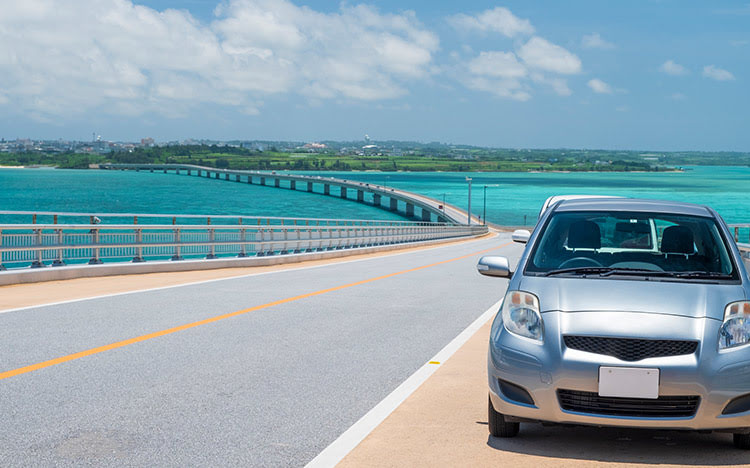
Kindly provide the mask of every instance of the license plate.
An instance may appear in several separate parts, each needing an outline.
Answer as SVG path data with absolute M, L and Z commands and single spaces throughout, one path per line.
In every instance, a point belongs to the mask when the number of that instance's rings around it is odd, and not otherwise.
M 599 367 L 599 387 L 598 392 L 599 396 L 612 397 L 646 398 L 653 399 L 658 398 L 659 392 L 659 369 L 653 368 Z

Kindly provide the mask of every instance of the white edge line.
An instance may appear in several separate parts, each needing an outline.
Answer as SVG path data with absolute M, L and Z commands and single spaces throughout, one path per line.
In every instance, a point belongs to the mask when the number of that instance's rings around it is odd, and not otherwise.
M 441 350 L 434 357 L 415 372 L 393 391 L 341 435 L 307 464 L 304 468 L 326 468 L 335 466 L 392 413 L 448 359 L 470 339 L 483 325 L 493 317 L 499 308 L 502 301 L 502 298 L 488 309 Z M 430 361 L 435 361 L 441 364 L 429 364 Z
M 425 250 L 440 249 L 455 246 L 454 242 L 447 244 L 404 252 L 393 252 L 366 258 L 337 261 L 319 265 L 303 266 L 295 268 L 280 269 L 263 272 L 205 280 L 159 287 L 134 290 L 73 299 L 62 301 L 32 305 L 15 308 L 0 310 L 0 314 L 15 312 L 32 309 L 54 306 L 118 296 L 163 290 L 231 280 L 278 273 L 327 267 L 333 265 L 337 265 L 374 260 L 379 258 L 413 254 Z M 465 242 L 470 243 L 487 240 L 489 239 L 472 239 Z M 282 266 L 283 264 L 268 266 Z M 496 234 L 490 240 L 498 236 Z M 23 284 L 33 284 L 31 283 L 20 283 Z

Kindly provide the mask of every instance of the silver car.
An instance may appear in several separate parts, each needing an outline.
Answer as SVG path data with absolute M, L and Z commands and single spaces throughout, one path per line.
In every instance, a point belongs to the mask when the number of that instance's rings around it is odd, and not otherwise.
M 507 293 L 492 326 L 488 359 L 489 395 L 489 428 L 492 436 L 515 437 L 521 422 L 546 422 L 581 425 L 720 431 L 734 433 L 734 446 L 750 450 L 750 284 L 741 256 L 725 223 L 712 208 L 690 204 L 638 199 L 594 198 L 559 201 L 547 209 L 530 237 L 515 232 L 514 240 L 528 243 L 514 273 L 505 257 L 483 257 L 477 267 L 482 274 L 510 278 Z

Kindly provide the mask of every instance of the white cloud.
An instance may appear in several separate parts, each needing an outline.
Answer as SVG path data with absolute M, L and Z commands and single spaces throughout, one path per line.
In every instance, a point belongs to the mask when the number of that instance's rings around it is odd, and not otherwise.
M 575 74 L 581 72 L 581 62 L 578 57 L 565 49 L 538 36 L 534 36 L 518 50 L 518 56 L 531 68 L 562 74 Z
M 363 100 L 388 99 L 406 94 L 406 83 L 428 76 L 439 39 L 420 24 L 413 13 L 383 14 L 369 6 L 342 7 L 337 12 L 323 13 L 282 0 L 230 0 L 216 9 L 217 17 L 210 25 L 200 23 L 186 11 L 159 11 L 124 0 L 66 0 L 64 8 L 53 0 L 25 0 L 21 2 L 4 2 L 0 25 L 0 84 L 7 101 L 31 116 L 69 115 L 99 108 L 136 115 L 149 112 L 179 116 L 198 103 L 215 103 L 234 106 L 241 112 L 256 114 L 264 96 L 282 93 L 300 94 L 309 98 L 341 98 Z
M 675 76 L 684 75 L 688 74 L 688 70 L 683 66 L 674 62 L 673 60 L 667 60 L 660 66 L 659 70 L 664 73 Z
M 485 11 L 476 15 L 459 14 L 448 18 L 448 22 L 457 29 L 462 30 L 485 32 L 497 32 L 511 38 L 520 35 L 534 34 L 534 28 L 528 20 L 519 18 L 512 14 L 507 8 L 501 7 L 485 10 Z
M 560 96 L 569 96 L 573 93 L 568 86 L 566 80 L 561 78 L 550 78 L 543 75 L 539 73 L 535 73 L 531 75 L 532 81 L 538 84 L 546 85 L 551 87 L 554 92 Z
M 490 93 L 498 97 L 511 99 L 519 101 L 526 101 L 530 99 L 531 95 L 523 84 L 519 80 L 509 79 L 494 79 L 483 76 L 470 76 L 465 82 L 466 86 L 473 89 Z
M 473 58 L 463 64 L 461 70 L 454 71 L 457 79 L 472 89 L 489 92 L 499 97 L 523 101 L 529 100 L 532 96 L 533 84 L 549 87 L 559 96 L 568 96 L 572 93 L 565 80 L 553 74 L 573 74 L 581 72 L 581 62 L 579 58 L 567 50 L 540 37 L 534 35 L 524 43 L 516 42 L 514 52 L 506 51 L 483 51 Z M 532 34 L 534 30 L 529 21 L 517 18 L 506 8 L 499 7 L 474 16 L 459 14 L 447 20 L 457 28 L 477 32 L 497 31 L 509 37 Z
M 602 94 L 612 94 L 613 92 L 611 86 L 599 79 L 595 78 L 590 80 L 587 84 L 595 93 Z
M 512 52 L 502 52 L 491 51 L 487 52 L 481 52 L 479 56 L 471 60 L 468 65 L 469 70 L 474 74 L 493 77 L 510 78 L 521 78 L 527 75 L 527 70 L 525 66 L 520 63 Z
M 703 68 L 703 76 L 709 78 L 719 81 L 728 81 L 735 80 L 734 75 L 730 72 L 724 69 L 719 68 L 714 65 L 708 65 Z
M 614 44 L 607 41 L 602 38 L 599 33 L 595 33 L 588 35 L 584 35 L 582 39 L 582 47 L 589 49 L 601 49 L 605 50 L 615 48 Z

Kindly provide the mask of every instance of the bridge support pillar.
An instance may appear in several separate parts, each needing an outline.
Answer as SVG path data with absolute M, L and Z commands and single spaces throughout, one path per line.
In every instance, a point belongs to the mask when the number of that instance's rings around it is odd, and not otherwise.
M 225 180 L 229 180 L 230 179 L 230 175 L 227 173 L 225 173 Z
M 313 183 L 311 182 L 307 182 L 307 191 L 309 192 L 313 192 Z
M 296 190 L 296 182 L 295 180 L 291 180 L 290 183 L 290 189 L 292 190 Z
M 414 205 L 410 203 L 407 202 L 406 205 L 406 215 L 409 217 L 413 217 L 414 215 Z
M 165 169 L 167 168 L 163 169 L 163 173 L 166 174 L 167 173 L 167 169 Z
M 264 185 L 265 187 L 266 183 L 266 181 L 265 177 L 260 177 L 260 185 Z
M 377 194 L 373 194 L 373 204 L 376 206 L 380 206 L 382 197 L 381 195 L 376 193 Z
M 238 174 L 235 175 L 235 180 L 236 182 L 240 182 L 240 175 Z
M 364 200 L 364 191 L 360 190 L 358 190 L 357 193 L 357 201 L 359 202 L 363 202 Z
M 190 176 L 191 175 L 191 171 L 189 168 L 187 171 L 187 175 Z
M 252 181 L 252 177 L 253 176 L 249 175 L 247 177 L 247 182 L 248 184 L 252 184 L 253 183 Z
M 214 178 L 219 179 L 220 177 L 220 175 L 217 171 L 214 176 Z
M 280 179 L 276 178 L 275 180 L 274 178 L 274 185 L 276 188 L 280 187 Z
M 181 174 L 180 173 L 180 169 L 178 168 L 179 169 L 175 169 L 176 176 L 177 175 Z
M 340 195 L 342 199 L 346 199 L 347 197 L 347 188 L 342 186 L 340 189 Z
M 423 208 L 422 209 L 422 221 L 429 222 L 431 221 L 431 213 L 427 210 Z
M 324 194 L 326 195 L 330 195 L 330 185 L 328 184 L 324 184 Z
M 394 212 L 398 210 L 398 200 L 394 198 L 390 198 L 390 211 L 394 211 Z

